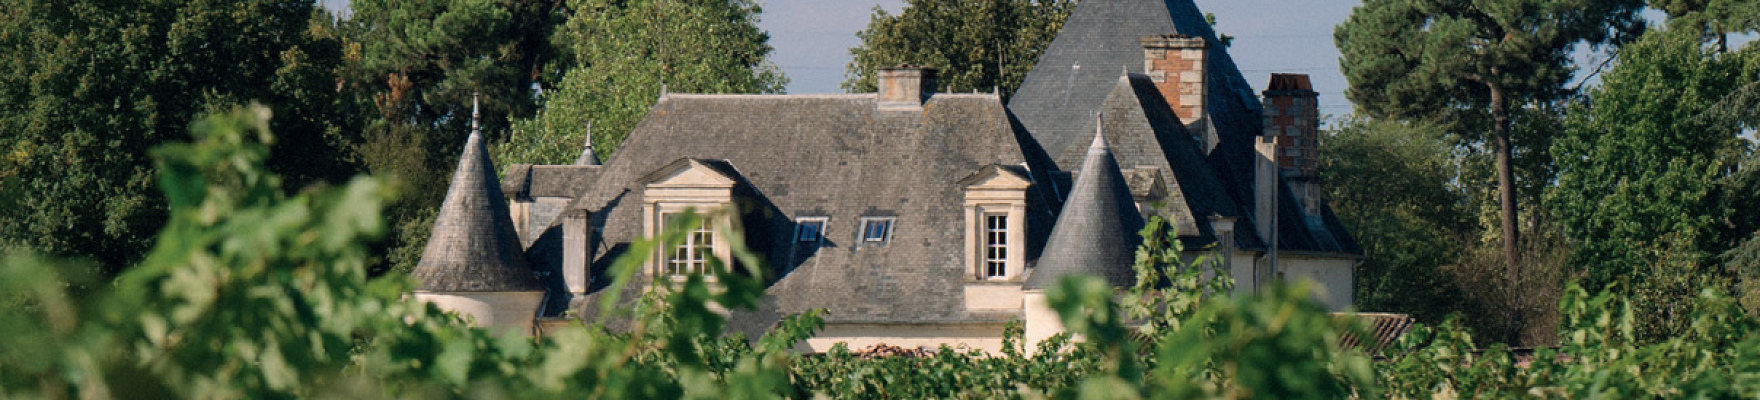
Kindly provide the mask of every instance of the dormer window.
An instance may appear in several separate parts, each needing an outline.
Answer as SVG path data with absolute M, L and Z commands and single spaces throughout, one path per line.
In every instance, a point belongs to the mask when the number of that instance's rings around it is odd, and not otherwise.
M 688 229 L 679 241 L 655 248 L 646 266 L 646 273 L 679 281 L 692 274 L 706 274 L 709 260 L 713 256 L 726 260 L 731 258 L 731 248 L 725 237 L 717 232 L 723 229 L 737 229 L 738 219 L 731 216 L 732 191 L 737 181 L 737 171 L 723 161 L 684 158 L 674 162 L 651 173 L 640 180 L 645 186 L 642 195 L 644 235 L 651 238 L 659 237 L 667 227 Z M 682 217 L 693 212 L 701 218 L 692 226 L 679 226 Z
M 690 228 L 689 233 L 684 237 L 683 241 L 671 247 L 664 264 L 663 273 L 670 276 L 682 276 L 690 274 L 700 274 L 706 271 L 707 259 L 714 254 L 715 246 L 715 235 L 710 218 L 701 218 L 696 226 Z M 675 226 L 681 214 L 669 213 L 664 215 L 663 219 L 667 226 Z
M 861 222 L 861 241 L 863 245 L 882 245 L 889 241 L 895 220 L 893 217 L 864 217 Z
M 828 219 L 823 217 L 803 217 L 796 220 L 797 225 L 796 240 L 800 242 L 809 242 L 816 243 L 822 240 Z
M 1026 191 L 1032 183 L 1025 170 L 1018 167 L 993 165 L 985 167 L 976 173 L 959 181 L 965 188 L 966 257 L 965 262 L 969 281 L 1014 281 L 1022 278 L 1025 272 L 1026 214 Z

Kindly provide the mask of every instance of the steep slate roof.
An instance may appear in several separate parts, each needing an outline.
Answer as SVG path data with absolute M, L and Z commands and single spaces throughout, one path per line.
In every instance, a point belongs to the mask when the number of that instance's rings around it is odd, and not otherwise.
M 1121 71 L 1144 73 L 1144 52 L 1141 41 L 1144 36 L 1178 33 L 1205 39 L 1212 47 L 1208 53 L 1206 110 L 1219 135 L 1258 135 L 1260 102 L 1225 50 L 1220 52 L 1220 42 L 1192 0 L 1089 0 L 1077 6 L 1058 35 L 1042 55 L 1008 105 L 1023 125 L 1048 153 L 1054 156 L 1065 154 L 1055 161 L 1065 170 L 1082 162 L 1076 155 L 1093 130 L 1084 128 L 1112 88 Z M 1136 161 L 1120 155 L 1120 165 L 1134 165 Z
M 825 307 L 831 322 L 960 322 L 1005 320 L 1013 314 L 975 314 L 965 311 L 963 285 L 969 275 L 964 262 L 964 191 L 956 181 L 989 166 L 1019 166 L 1025 161 L 1001 100 L 996 95 L 934 94 L 919 111 L 880 111 L 874 94 L 832 95 L 714 95 L 668 94 L 663 96 L 569 209 L 591 211 L 602 232 L 590 273 L 599 276 L 642 232 L 643 177 L 681 158 L 714 159 L 729 165 L 740 182 L 734 189 L 748 246 L 766 256 L 775 278 L 759 316 L 734 319 L 767 325 L 781 315 Z M 896 217 L 890 242 L 876 246 L 857 242 L 861 216 Z M 796 217 L 830 217 L 821 245 L 797 243 L 793 236 Z M 575 299 L 573 308 L 590 318 L 602 288 L 590 288 L 586 299 Z M 1029 259 L 1038 252 L 1049 226 L 1029 227 Z M 1053 219 L 1042 200 L 1029 201 L 1029 221 Z
M 1133 267 L 1136 247 L 1142 242 L 1138 232 L 1144 226 L 1125 180 L 1103 134 L 1096 132 L 1078 176 L 1036 267 L 1032 271 L 1024 285 L 1025 289 L 1043 289 L 1065 276 L 1083 274 L 1101 277 L 1114 286 L 1131 286 L 1136 282 Z
M 590 166 L 598 166 L 602 164 L 594 152 L 594 150 L 590 142 L 590 136 L 589 141 L 575 161 L 573 165 Z
M 1242 210 L 1203 155 L 1202 151 L 1148 77 L 1140 74 L 1128 74 L 1117 78 L 1116 83 L 1100 107 L 1102 129 L 1115 157 L 1123 168 L 1140 170 L 1149 166 L 1161 172 L 1167 196 L 1160 211 L 1187 241 L 1188 246 L 1200 246 L 1213 242 L 1215 237 L 1207 218 L 1216 215 L 1242 218 Z M 1237 245 L 1258 243 L 1255 232 L 1237 230 Z M 1070 151 L 1065 154 L 1066 159 L 1075 157 Z M 1135 160 L 1136 164 L 1125 164 L 1123 160 Z M 1134 186 L 1133 190 L 1145 190 Z
M 511 198 L 526 199 L 541 197 L 573 197 L 577 195 L 594 181 L 601 168 L 599 165 L 540 165 L 516 164 L 509 167 L 507 179 L 502 186 L 504 193 Z
M 519 238 L 513 227 L 507 202 L 480 134 L 473 130 L 468 139 L 422 257 L 410 275 L 418 281 L 418 290 L 441 292 L 533 291 L 543 289 L 524 256 Z
M 1169 217 L 1189 246 L 1215 240 L 1208 223 L 1198 223 L 1211 216 L 1229 216 L 1248 223 L 1253 219 L 1255 140 L 1262 132 L 1262 105 L 1192 0 L 1087 0 L 1079 4 L 1008 105 L 1021 127 L 1053 162 L 1047 168 L 1066 171 L 1081 162 L 1080 144 L 1093 133 L 1093 113 L 1100 110 L 1106 115 L 1142 114 L 1152 132 L 1143 128 L 1134 115 L 1122 122 L 1104 121 L 1119 164 L 1128 168 L 1166 163 L 1178 185 L 1170 191 Z M 1190 140 L 1171 140 L 1181 134 L 1192 137 L 1169 109 L 1164 98 L 1138 75 L 1145 71 L 1142 37 L 1175 33 L 1204 39 L 1210 44 L 1206 67 L 1206 117 L 1219 142 L 1207 155 Z M 1280 182 L 1279 247 L 1284 250 L 1354 254 L 1362 253 L 1326 206 L 1318 224 L 1305 223 L 1298 205 Z M 1251 223 L 1236 224 L 1236 245 L 1242 248 L 1262 250 L 1266 247 Z M 1154 135 L 1163 152 L 1160 158 L 1151 151 L 1127 151 L 1127 134 Z M 1125 95 L 1119 71 L 1130 75 L 1135 102 Z

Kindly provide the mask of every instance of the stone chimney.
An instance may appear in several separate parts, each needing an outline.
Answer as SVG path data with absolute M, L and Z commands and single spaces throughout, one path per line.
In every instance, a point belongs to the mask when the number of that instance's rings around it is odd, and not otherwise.
M 936 85 L 936 70 L 930 67 L 907 64 L 902 64 L 898 66 L 880 69 L 877 74 L 878 93 L 877 97 L 880 108 L 888 110 L 911 110 L 918 109 L 933 95 Z
M 1207 42 L 1202 38 L 1176 34 L 1147 36 L 1141 39 L 1145 57 L 1144 72 L 1155 84 L 1174 112 L 1192 133 L 1202 140 L 1206 154 L 1216 145 L 1217 139 L 1208 122 L 1205 105 L 1207 93 Z
M 1280 179 L 1275 159 L 1277 148 L 1274 140 L 1267 137 L 1259 137 L 1254 144 L 1255 149 L 1254 202 L 1254 217 L 1255 227 L 1267 248 L 1267 262 L 1262 267 L 1255 263 L 1251 282 L 1256 291 L 1257 286 L 1277 276 L 1279 263 L 1278 259 L 1281 221 L 1279 221 L 1279 185 Z
M 1317 170 L 1318 165 L 1317 144 L 1319 117 L 1317 101 L 1318 93 L 1313 90 L 1308 76 L 1304 74 L 1272 74 L 1268 87 L 1263 93 L 1263 136 L 1276 142 L 1276 160 L 1279 173 L 1286 179 L 1295 195 L 1302 203 L 1304 215 L 1314 218 L 1319 217 L 1320 197 Z
M 1254 145 L 1255 149 L 1254 162 L 1254 227 L 1269 245 L 1275 242 L 1274 229 L 1277 225 L 1277 186 L 1279 179 L 1274 159 L 1276 151 L 1276 145 L 1272 139 L 1260 137 Z

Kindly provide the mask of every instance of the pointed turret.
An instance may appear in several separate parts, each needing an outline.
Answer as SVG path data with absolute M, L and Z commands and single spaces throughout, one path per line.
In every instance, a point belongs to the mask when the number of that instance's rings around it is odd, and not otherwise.
M 575 161 L 573 165 L 597 166 L 602 165 L 595 153 L 593 145 L 592 132 L 592 124 L 589 122 L 587 126 L 587 133 L 582 152 Z
M 509 210 L 494 167 L 479 131 L 476 107 L 473 103 L 473 126 L 422 257 L 411 274 L 418 282 L 417 291 L 440 292 L 486 292 L 541 291 L 542 287 L 529 266 L 510 218 Z
M 1135 274 L 1132 265 L 1135 259 L 1135 249 L 1141 242 L 1138 232 L 1145 224 L 1136 208 L 1130 190 L 1102 132 L 1098 129 L 1066 202 L 1034 271 L 1023 286 L 1029 290 L 1042 289 L 1064 276 L 1086 274 L 1102 277 L 1112 286 L 1129 286 L 1135 283 Z

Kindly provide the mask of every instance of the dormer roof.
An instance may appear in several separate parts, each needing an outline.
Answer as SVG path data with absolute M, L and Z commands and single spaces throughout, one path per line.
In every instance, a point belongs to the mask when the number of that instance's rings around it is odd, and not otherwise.
M 1043 289 L 1065 276 L 1084 274 L 1101 277 L 1114 286 L 1129 286 L 1135 283 L 1134 263 L 1135 250 L 1141 242 L 1138 232 L 1145 224 L 1136 209 L 1130 190 L 1103 134 L 1097 131 L 1061 214 L 1058 218 L 1037 265 L 1025 283 L 1025 289 Z
M 418 291 L 448 292 L 544 291 L 525 258 L 520 240 L 512 224 L 507 202 L 480 133 L 473 130 L 468 139 L 422 257 L 410 275 L 418 281 Z

